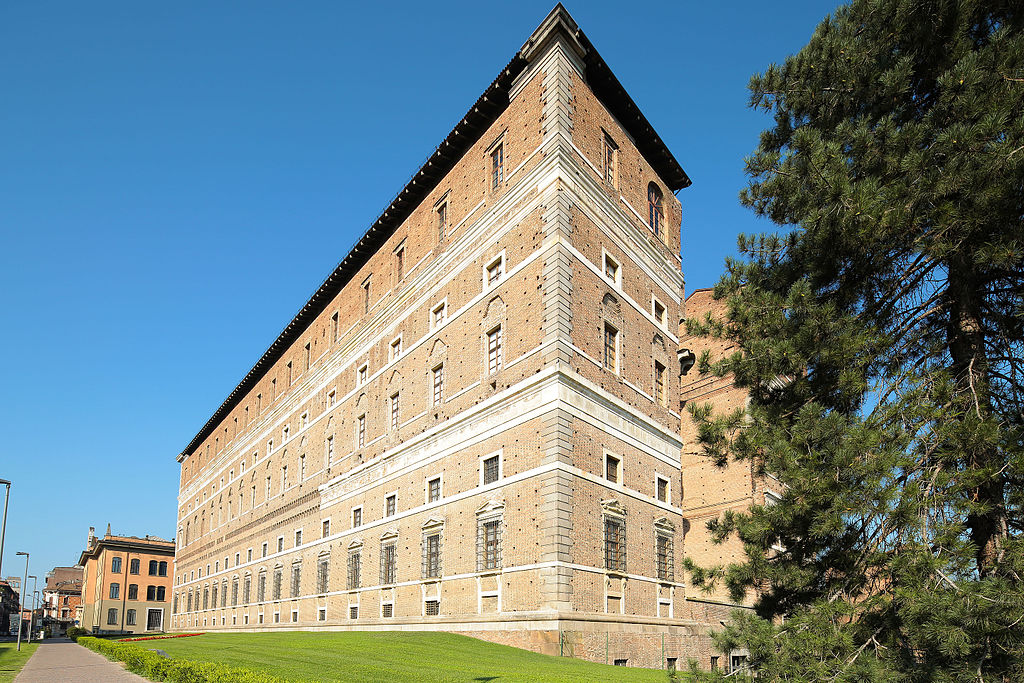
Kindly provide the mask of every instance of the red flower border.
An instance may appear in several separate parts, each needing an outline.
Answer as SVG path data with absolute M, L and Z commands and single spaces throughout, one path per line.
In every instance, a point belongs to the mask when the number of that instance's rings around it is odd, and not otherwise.
M 130 642 L 154 640 L 176 638 L 190 637 L 195 636 L 204 635 L 204 633 L 187 633 L 183 634 L 179 634 L 158 636 L 153 636 L 137 638 L 122 639 L 117 642 Z

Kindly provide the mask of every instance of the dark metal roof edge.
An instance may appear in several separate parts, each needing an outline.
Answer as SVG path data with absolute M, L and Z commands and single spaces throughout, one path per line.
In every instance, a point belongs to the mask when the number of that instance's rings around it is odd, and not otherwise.
M 179 463 L 189 456 L 265 374 L 353 276 L 393 233 L 490 125 L 509 105 L 508 93 L 513 80 L 523 71 L 528 62 L 520 49 L 507 65 L 367 231 L 353 246 L 194 437 L 176 459 Z M 593 91 L 632 135 L 639 150 L 673 192 L 689 186 L 691 181 L 646 118 L 565 8 L 559 2 L 540 26 L 553 19 L 580 41 L 586 52 L 587 81 Z

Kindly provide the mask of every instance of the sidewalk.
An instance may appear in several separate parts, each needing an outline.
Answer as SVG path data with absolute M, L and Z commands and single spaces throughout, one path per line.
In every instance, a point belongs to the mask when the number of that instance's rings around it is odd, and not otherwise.
M 43 640 L 36 651 L 15 679 L 13 683 L 52 683 L 56 681 L 71 683 L 100 683 L 115 682 L 148 683 L 146 679 L 125 670 L 120 663 L 109 660 L 65 638 Z

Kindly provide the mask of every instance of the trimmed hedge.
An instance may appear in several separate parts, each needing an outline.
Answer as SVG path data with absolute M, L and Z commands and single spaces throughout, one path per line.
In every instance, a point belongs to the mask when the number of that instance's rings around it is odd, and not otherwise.
M 78 638 L 82 636 L 87 634 L 87 630 L 83 628 L 73 626 L 68 628 L 66 632 L 66 636 L 76 642 Z
M 134 644 L 85 636 L 81 636 L 77 638 L 78 643 L 109 658 L 124 662 L 128 670 L 155 681 L 165 681 L 169 683 L 296 683 L 275 676 L 252 670 L 230 667 L 219 664 L 166 658 L 154 652 Z

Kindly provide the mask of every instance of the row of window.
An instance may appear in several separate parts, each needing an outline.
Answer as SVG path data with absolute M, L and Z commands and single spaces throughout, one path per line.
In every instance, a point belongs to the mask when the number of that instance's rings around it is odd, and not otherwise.
M 496 483 L 502 476 L 501 453 L 484 456 L 480 460 L 480 476 L 481 486 Z M 439 502 L 443 495 L 443 478 L 438 475 L 428 479 L 425 487 L 426 503 Z M 383 518 L 391 517 L 397 514 L 397 492 L 385 495 L 383 505 Z M 364 524 L 363 505 L 352 508 L 351 515 L 351 528 L 358 528 Z M 322 538 L 328 537 L 331 532 L 331 521 L 325 518 L 322 522 Z M 294 531 L 294 548 L 302 545 L 303 531 L 299 529 Z M 284 552 L 284 536 L 278 536 L 276 543 L 276 553 Z M 269 555 L 269 542 L 262 542 L 262 559 Z M 246 553 L 246 562 L 251 562 L 253 558 L 253 551 L 250 547 Z M 195 570 L 193 570 L 191 579 L 178 577 L 179 584 L 189 580 L 195 580 Z M 235 567 L 241 563 L 241 553 L 235 553 Z M 220 572 L 220 560 L 213 564 L 213 572 Z M 229 557 L 225 556 L 223 566 L 225 570 L 229 568 Z M 203 577 L 203 569 L 201 566 L 198 570 L 198 579 Z M 210 565 L 206 566 L 206 574 L 210 575 Z
M 131 608 L 126 610 L 125 615 L 125 626 L 133 626 L 137 625 L 137 610 Z M 119 612 L 117 608 L 109 608 L 107 614 L 107 625 L 119 625 Z
M 604 566 L 606 570 L 618 573 L 626 573 L 627 569 L 626 556 L 626 524 L 624 516 L 605 514 L 603 521 L 603 534 Z M 655 535 L 655 554 L 656 576 L 659 580 L 674 582 L 674 567 L 673 534 L 670 530 L 658 528 Z
M 485 571 L 501 569 L 501 518 L 496 517 L 479 519 L 477 545 L 477 571 Z M 439 525 L 423 533 L 422 545 L 421 579 L 441 578 L 442 574 L 442 532 Z M 395 584 L 398 580 L 398 557 L 397 538 L 392 536 L 381 542 L 380 551 L 379 584 L 383 586 Z M 185 607 L 187 612 L 210 609 L 218 607 L 218 585 L 215 581 L 212 586 L 196 587 L 185 591 Z M 362 547 L 349 550 L 346 560 L 346 590 L 355 590 L 363 587 Z M 328 554 L 321 554 L 316 563 L 316 594 L 324 594 L 330 591 L 330 566 Z M 220 607 L 237 606 L 239 597 L 239 577 L 231 579 L 230 604 L 228 598 L 228 579 L 223 579 L 220 584 Z M 291 564 L 289 576 L 289 598 L 301 597 L 302 560 L 297 560 Z M 281 600 L 285 568 L 279 565 L 271 572 L 270 601 Z M 256 588 L 256 603 L 267 602 L 267 570 L 258 571 Z M 242 578 L 241 605 L 250 604 L 251 574 Z M 179 595 L 175 595 L 173 610 L 177 614 Z
M 168 562 L 164 561 L 150 560 L 148 564 L 148 574 L 151 576 L 167 576 L 168 566 Z M 117 574 L 122 573 L 122 566 L 123 558 L 115 555 L 111 560 L 111 572 Z M 129 561 L 129 574 L 136 575 L 140 575 L 140 559 L 134 558 Z
M 166 601 L 166 588 L 162 586 L 147 585 L 146 601 Z M 120 599 L 120 592 L 121 586 L 118 582 L 109 583 L 109 599 Z M 127 592 L 127 600 L 138 600 L 138 592 L 139 586 L 136 584 L 129 584 Z

